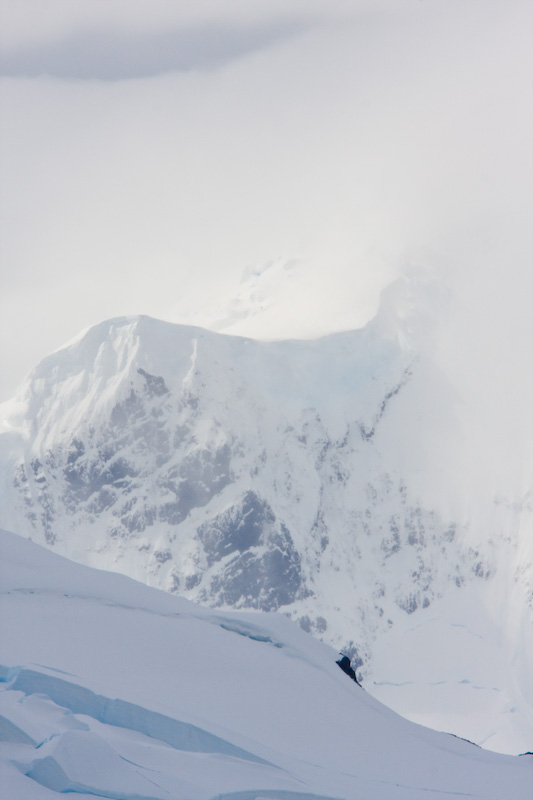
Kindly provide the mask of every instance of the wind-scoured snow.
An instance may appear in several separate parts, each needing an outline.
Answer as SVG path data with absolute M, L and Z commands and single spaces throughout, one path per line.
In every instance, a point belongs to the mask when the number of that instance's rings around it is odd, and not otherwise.
M 47 800 L 69 792 L 80 798 L 100 797 L 121 800 L 329 800 L 362 797 L 372 800 L 441 800 L 446 797 L 529 800 L 533 778 L 531 756 L 515 757 L 488 752 L 468 742 L 412 724 L 388 709 L 347 678 L 335 663 L 338 654 L 280 615 L 216 612 L 117 575 L 74 564 L 14 534 L 1 532 L 0 779 L 4 796 L 14 800 Z
M 260 342 L 162 322 L 145 317 L 124 317 L 100 323 L 40 363 L 22 386 L 16 399 L 2 407 L 0 443 L 0 524 L 80 562 L 115 571 L 215 608 L 282 611 L 311 633 L 347 653 L 368 690 L 411 718 L 471 739 L 492 749 L 515 753 L 531 749 L 533 738 L 533 700 L 530 677 L 533 670 L 533 596 L 532 507 L 528 492 L 518 501 L 473 483 L 471 465 L 464 455 L 465 417 L 458 396 L 428 355 L 413 345 L 413 331 L 425 328 L 403 283 L 385 292 L 377 317 L 360 330 L 335 334 L 313 341 Z

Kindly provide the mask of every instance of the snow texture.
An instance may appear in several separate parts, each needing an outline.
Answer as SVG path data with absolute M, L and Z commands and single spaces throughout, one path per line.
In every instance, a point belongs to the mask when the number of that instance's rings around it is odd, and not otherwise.
M 456 737 L 437 733 L 401 718 L 368 695 L 336 666 L 337 653 L 280 615 L 213 611 L 117 575 L 74 564 L 12 533 L 0 533 L 2 633 L 0 687 L 0 779 L 5 797 L 11 800 L 48 800 L 68 792 L 88 800 L 95 797 L 129 800 L 348 800 L 442 800 L 446 797 L 527 800 L 531 797 L 533 763 L 530 756 L 514 757 L 488 752 Z

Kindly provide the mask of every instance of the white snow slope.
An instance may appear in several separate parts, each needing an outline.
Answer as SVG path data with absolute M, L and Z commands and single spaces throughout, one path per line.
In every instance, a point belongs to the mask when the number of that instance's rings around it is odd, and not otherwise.
M 130 800 L 320 800 L 335 798 L 374 800 L 443 800 L 450 797 L 483 800 L 530 800 L 533 783 L 533 756 L 513 757 L 488 752 L 462 740 L 409 723 L 368 695 L 335 665 L 336 652 L 305 633 L 281 615 L 213 611 L 109 572 L 102 572 L 70 562 L 16 535 L 1 531 L 0 782 L 5 800 L 48 800 L 66 793 L 88 799 L 96 797 Z
M 466 409 L 432 360 L 412 346 L 420 337 L 421 320 L 411 313 L 416 304 L 398 285 L 384 296 L 379 314 L 365 328 L 309 341 L 259 342 L 141 317 L 118 318 L 98 325 L 40 363 L 22 386 L 17 399 L 3 407 L 0 440 L 0 525 L 92 566 L 112 570 L 212 607 L 281 611 L 336 648 L 347 650 L 367 689 L 412 720 L 465 737 L 488 748 L 515 754 L 533 749 L 533 503 L 526 469 L 515 484 L 491 483 L 481 471 L 472 433 L 476 414 Z

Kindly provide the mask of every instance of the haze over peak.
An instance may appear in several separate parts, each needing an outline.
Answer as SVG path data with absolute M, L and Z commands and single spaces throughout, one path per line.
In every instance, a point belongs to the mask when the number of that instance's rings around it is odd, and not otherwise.
M 80 561 L 114 570 L 219 609 L 277 610 L 336 647 L 343 646 L 369 689 L 412 718 L 508 752 L 531 750 L 533 647 L 533 313 L 533 107 L 530 100 L 532 6 L 528 0 L 285 0 L 166 2 L 5 0 L 0 28 L 2 285 L 0 293 L 0 398 L 16 395 L 0 409 L 0 524 Z M 49 757 L 58 766 L 66 751 L 51 741 Z
M 4 221 L 0 337 L 3 344 L 0 398 L 9 398 L 31 366 L 82 328 L 121 314 L 136 313 L 263 338 L 314 336 L 363 325 L 376 311 L 380 291 L 414 263 L 433 271 L 456 296 L 461 336 L 480 362 L 496 351 L 485 318 L 500 321 L 508 350 L 517 353 L 532 334 L 526 298 L 531 291 L 532 119 L 529 99 L 531 5 L 525 1 L 436 2 L 265 3 L 160 3 L 132 8 L 126 3 L 50 2 L 38 7 L 21 1 L 3 4 L 1 43 L 5 65 L 26 55 L 36 69 L 5 70 L 0 82 L 4 120 L 0 142 L 1 214 Z M 192 38 L 195 64 L 208 57 L 213 27 L 226 32 L 227 60 L 211 67 L 140 77 L 135 70 L 156 38 L 176 32 L 173 57 L 179 61 L 187 33 L 204 31 L 206 37 Z M 129 79 L 110 81 L 74 77 L 77 67 L 100 69 L 129 37 L 138 37 L 139 47 L 125 51 L 131 61 Z M 53 52 L 64 61 L 63 73 L 50 77 Z M 73 39 L 86 44 L 77 61 Z M 507 353 L 497 353 L 498 366 L 508 364 Z

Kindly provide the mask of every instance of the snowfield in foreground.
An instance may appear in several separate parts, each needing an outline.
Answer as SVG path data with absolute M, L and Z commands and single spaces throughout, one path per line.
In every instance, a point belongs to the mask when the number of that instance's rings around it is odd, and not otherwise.
M 70 791 L 82 798 L 104 797 L 119 800 L 215 800 L 304 800 L 337 798 L 375 800 L 430 800 L 436 797 L 530 800 L 533 783 L 533 756 L 513 757 L 487 752 L 465 741 L 408 722 L 376 701 L 348 678 L 335 664 L 336 652 L 277 614 L 215 612 L 121 576 L 74 564 L 16 535 L 1 533 L 1 600 L 0 783 L 8 800 L 45 800 Z

